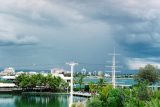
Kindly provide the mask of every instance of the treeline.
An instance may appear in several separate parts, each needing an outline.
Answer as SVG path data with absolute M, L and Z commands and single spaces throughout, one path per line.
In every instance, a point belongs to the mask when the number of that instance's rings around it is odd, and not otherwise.
M 23 88 L 23 90 L 33 90 L 37 88 L 42 89 L 40 90 L 45 90 L 57 92 L 62 91 L 66 91 L 66 90 L 69 86 L 69 84 L 61 78 L 60 77 L 52 76 L 52 74 L 47 74 L 49 75 L 45 76 L 41 74 L 35 74 L 33 75 L 25 74 L 26 73 L 22 74 L 17 77 L 16 78 L 15 82 L 17 86 Z

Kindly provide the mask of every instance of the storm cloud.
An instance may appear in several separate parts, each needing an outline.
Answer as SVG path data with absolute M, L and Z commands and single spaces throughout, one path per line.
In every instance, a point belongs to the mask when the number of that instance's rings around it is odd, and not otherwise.
M 73 0 L 53 0 L 18 0 L 6 1 L 0 0 L 1 4 L 0 5 L 0 60 L 6 60 L 0 64 L 1 68 L 2 67 L 17 65 L 21 66 L 26 64 L 27 65 L 35 63 L 38 65 L 44 65 L 44 68 L 51 69 L 46 65 L 53 65 L 53 67 L 64 67 L 65 62 L 69 61 L 74 60 L 81 63 L 79 67 L 85 67 L 92 71 L 95 70 L 108 70 L 104 66 L 107 64 L 106 61 L 112 59 L 107 54 L 112 52 L 115 46 L 117 52 L 122 53 L 119 59 L 124 68 L 131 69 L 137 69 L 133 63 L 144 63 L 144 61 L 149 62 L 153 64 L 159 64 L 160 54 L 159 56 L 160 44 L 160 12 L 159 14 L 160 6 L 160 2 L 157 0 L 148 0 L 147 2 L 143 0 L 100 0 L 79 0 L 81 1 Z M 21 63 L 25 60 L 24 64 Z

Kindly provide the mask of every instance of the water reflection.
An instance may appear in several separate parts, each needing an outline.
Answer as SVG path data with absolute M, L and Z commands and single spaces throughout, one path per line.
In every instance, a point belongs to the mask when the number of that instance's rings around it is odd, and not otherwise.
M 45 96 L 26 96 L 28 95 L 23 96 L 5 95 L 0 95 L 0 107 L 68 107 L 68 104 L 69 96 L 65 95 L 61 95 Z

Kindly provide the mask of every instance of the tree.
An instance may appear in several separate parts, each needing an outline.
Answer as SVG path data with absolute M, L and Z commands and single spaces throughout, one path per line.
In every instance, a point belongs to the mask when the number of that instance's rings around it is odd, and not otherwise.
M 106 85 L 108 86 L 103 86 L 101 90 L 99 92 L 99 98 L 101 102 L 102 100 L 102 106 L 105 107 L 106 107 L 108 102 L 107 102 L 110 91 L 113 89 L 112 86 L 113 85 Z
M 158 67 L 156 67 L 152 65 L 149 64 L 147 65 L 146 66 L 139 69 L 139 72 L 135 78 L 136 80 L 141 81 L 146 81 L 150 83 L 151 84 L 152 84 L 158 81 L 159 79 L 159 73 L 157 72 L 159 72 L 157 68 Z
M 83 83 L 84 85 L 84 77 L 85 76 L 81 75 L 80 76 L 78 79 L 78 83 L 80 86 L 80 91 Z
M 99 89 L 99 91 L 100 91 L 105 83 L 105 82 L 104 78 L 100 78 L 97 84 L 97 89 Z
M 15 80 L 20 80 L 20 81 L 16 83 L 20 83 L 17 85 L 23 88 L 29 88 L 31 86 L 30 83 L 30 76 L 27 74 L 22 74 L 21 77 L 20 77 Z
M 102 105 L 102 101 L 100 101 L 100 100 L 96 98 L 92 98 L 92 99 L 87 101 L 87 107 L 104 107 Z
M 89 86 L 89 90 L 92 95 L 94 95 L 97 89 L 97 88 L 96 84 L 92 81 L 90 81 Z
M 29 84 L 30 88 L 33 88 L 37 86 L 37 79 L 39 82 L 39 78 L 38 80 L 37 75 L 33 74 L 35 75 L 30 75 L 29 79 L 30 78 Z
M 160 107 L 160 100 L 156 98 L 157 99 L 152 99 L 152 100 L 147 102 L 145 107 Z
M 125 96 L 122 89 L 121 89 L 115 88 L 117 89 L 113 89 L 109 91 L 107 102 L 108 107 L 124 107 L 125 97 Z
M 36 83 L 36 85 L 39 86 L 43 86 L 43 81 L 44 83 L 43 78 L 44 80 L 44 75 L 43 75 L 39 73 L 40 74 L 36 74 L 36 80 L 37 78 Z
M 49 74 L 46 76 L 45 76 L 41 74 L 36 74 L 32 75 L 26 74 L 22 74 L 17 77 L 16 78 L 16 83 L 19 87 L 27 89 L 28 88 L 34 90 L 32 89 L 38 86 L 39 86 L 41 91 L 42 91 L 43 88 L 55 91 L 60 91 L 66 89 L 67 86 L 68 88 L 68 83 L 62 79 L 63 78 L 53 76 L 50 74 Z

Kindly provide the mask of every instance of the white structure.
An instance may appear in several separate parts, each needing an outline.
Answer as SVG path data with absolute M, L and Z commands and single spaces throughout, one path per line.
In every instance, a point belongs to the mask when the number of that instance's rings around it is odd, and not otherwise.
M 71 77 L 69 76 L 65 76 L 66 72 L 67 74 L 68 72 L 63 69 L 55 68 L 56 69 L 51 69 L 51 74 L 54 76 L 58 76 L 62 78 L 64 80 L 69 83 L 70 86 L 71 84 L 70 85 Z M 68 73 L 70 74 L 70 72 Z
M 91 76 L 92 76 L 92 72 L 88 72 L 88 75 Z
M 22 71 L 19 72 L 16 72 L 16 77 L 20 75 L 26 73 Z
M 100 78 L 104 77 L 104 75 L 103 71 L 98 71 L 98 77 Z
M 0 87 L 14 87 L 17 86 L 13 83 L 0 83 Z
M 87 71 L 84 67 L 81 71 L 82 74 L 85 75 L 86 75 Z
M 38 73 L 34 71 L 29 71 L 31 72 L 26 72 L 26 74 L 33 75 L 38 74 Z
M 15 75 L 15 69 L 11 67 L 7 67 L 9 68 L 5 68 L 4 71 L 1 72 L 0 75 L 5 75 L 3 76 L 9 75 L 7 76 L 14 75 Z
M 69 107 L 72 107 L 73 101 L 73 78 L 74 66 L 78 65 L 78 63 L 72 62 L 68 63 L 65 64 L 70 65 L 71 69 L 71 85 L 70 98 L 70 102 Z
M 106 67 L 111 67 L 112 69 L 112 85 L 114 89 L 116 85 L 115 75 L 115 72 L 117 72 L 116 69 L 117 65 L 116 67 L 116 55 L 120 55 L 118 54 L 116 54 L 115 49 L 114 47 L 114 53 L 109 55 L 112 55 L 112 66 L 108 66 Z
M 96 76 L 97 75 L 97 71 L 94 71 L 94 76 Z
M 71 77 L 67 77 L 63 75 L 65 74 L 52 73 L 52 75 L 57 77 L 58 75 L 60 77 L 68 83 L 69 83 L 70 86 L 71 84 Z
M 51 74 L 64 74 L 65 70 L 63 69 L 57 68 L 53 68 L 55 69 L 51 69 Z
M 1 79 L 6 80 L 15 80 L 16 77 L 14 76 L 2 76 Z
M 106 73 L 105 74 L 104 76 L 106 77 L 110 77 L 110 75 Z

